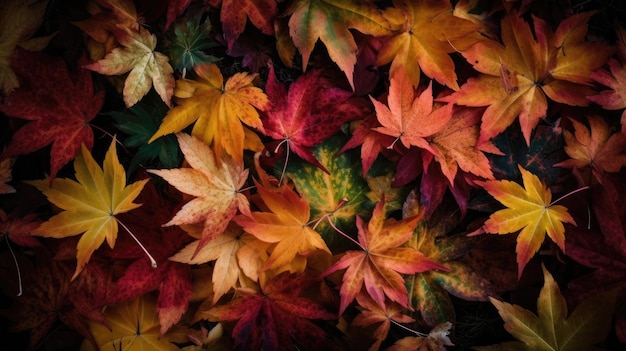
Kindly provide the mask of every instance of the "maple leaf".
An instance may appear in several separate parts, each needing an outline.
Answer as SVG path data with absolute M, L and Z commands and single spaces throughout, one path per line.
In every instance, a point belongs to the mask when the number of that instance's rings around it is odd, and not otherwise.
M 125 185 L 126 179 L 125 172 L 118 159 L 115 147 L 116 141 L 113 139 L 106 154 L 102 169 L 96 162 L 85 146 L 81 146 L 81 152 L 74 161 L 75 174 L 77 181 L 65 178 L 57 179 L 53 188 L 49 184 L 49 180 L 39 180 L 27 182 L 43 192 L 51 203 L 63 210 L 38 227 L 32 234 L 45 237 L 62 238 L 82 234 L 77 246 L 77 267 L 72 279 L 76 278 L 89 260 L 94 251 L 106 240 L 110 248 L 114 247 L 118 232 L 118 222 L 115 215 L 133 210 L 141 205 L 133 202 L 148 180 L 137 181 L 129 185 Z
M 120 33 L 117 37 L 122 47 L 115 48 L 103 58 L 94 63 L 83 66 L 86 68 L 105 75 L 119 75 L 127 73 L 123 89 L 123 98 L 127 107 L 133 106 L 148 93 L 152 86 L 166 104 L 170 106 L 175 83 L 172 68 L 168 62 L 168 57 L 161 53 L 155 51 L 157 40 L 155 35 L 150 33 L 147 29 L 140 27 L 138 31 Z
M 558 285 L 546 268 L 542 265 L 544 277 L 544 285 L 541 290 L 537 302 L 537 315 L 532 312 L 521 307 L 491 298 L 491 302 L 497 309 L 505 324 L 505 329 L 519 341 L 484 347 L 475 347 L 474 350 L 483 351 L 508 349 L 519 350 L 559 350 L 568 351 L 592 349 L 592 346 L 602 341 L 608 334 L 616 297 L 615 291 L 608 291 L 590 298 L 579 304 L 569 316 L 565 300 L 562 295 Z
M 326 310 L 316 302 L 307 298 L 299 297 L 303 290 L 311 284 L 311 279 L 302 274 L 291 274 L 283 272 L 262 286 L 262 292 L 253 294 L 249 292 L 242 291 L 239 297 L 225 305 L 220 305 L 201 312 L 202 317 L 215 321 L 237 321 L 232 333 L 235 342 L 233 346 L 234 350 L 298 350 L 303 347 L 308 350 L 324 349 L 328 344 L 326 333 L 310 320 L 315 319 L 330 320 L 335 318 L 334 314 Z
M 121 33 L 130 32 L 135 32 L 139 30 L 139 24 L 143 19 L 138 16 L 134 1 L 130 0 L 91 0 L 85 5 L 86 9 L 92 16 L 86 19 L 72 22 L 72 24 L 78 27 L 89 36 L 86 46 L 92 60 L 99 60 L 114 49 L 119 46 L 116 36 Z
M 251 245 L 251 242 L 258 239 L 247 233 L 242 233 L 241 229 L 231 224 L 225 231 L 198 250 L 197 248 L 201 241 L 197 240 L 191 243 L 170 258 L 173 261 L 197 265 L 212 261 L 215 261 L 213 268 L 211 279 L 213 286 L 213 293 L 212 304 L 215 304 L 219 299 L 233 288 L 240 286 L 244 286 L 246 272 L 257 271 L 249 278 L 258 278 L 258 272 L 265 262 L 260 259 L 247 259 L 243 256 L 246 250 L 240 250 L 247 245 Z M 199 237 L 201 236 L 201 228 L 188 228 L 187 232 Z
M 170 0 L 168 2 L 166 14 L 166 20 L 164 28 L 165 30 L 169 29 L 177 17 L 184 13 L 187 8 L 188 8 L 192 1 L 190 0 Z
M 210 39 L 211 23 L 207 18 L 203 23 L 200 16 L 194 16 L 183 23 L 177 24 L 168 34 L 168 38 L 171 42 L 168 46 L 168 52 L 173 64 L 175 68 L 182 72 L 190 70 L 197 64 L 216 62 L 218 58 L 208 54 L 204 51 L 218 46 L 218 43 Z
M 391 62 L 390 75 L 393 76 L 398 69 L 404 69 L 407 73 L 409 80 L 413 86 L 418 86 L 420 79 L 420 67 L 425 74 L 438 82 L 455 90 L 459 89 L 454 63 L 448 54 L 462 50 L 479 40 L 478 25 L 470 21 L 456 16 L 449 1 L 418 0 L 420 1 L 394 0 L 394 7 L 403 12 L 406 20 L 401 31 L 389 37 L 384 43 L 378 54 L 375 66 L 382 66 Z
M 611 134 L 609 126 L 603 118 L 597 115 L 588 115 L 587 120 L 589 124 L 589 128 L 579 121 L 569 118 L 574 128 L 574 134 L 566 130 L 563 135 L 566 143 L 565 150 L 570 159 L 555 164 L 554 166 L 579 169 L 590 167 L 595 178 L 601 182 L 605 172 L 619 172 L 622 167 L 626 164 L 626 135 L 623 133 L 617 133 Z
M 356 126 L 353 131 L 351 137 L 338 153 L 342 153 L 359 146 L 361 150 L 362 175 L 364 178 L 376 160 L 379 154 L 383 153 L 387 150 L 385 145 L 392 145 L 395 139 L 391 136 L 376 131 L 376 128 L 383 127 L 375 116 L 376 115 L 371 115 L 357 122 Z
M 445 266 L 447 270 L 432 270 L 416 274 L 405 279 L 411 304 L 420 314 L 428 326 L 433 327 L 445 322 L 455 322 L 455 310 L 450 295 L 469 301 L 487 301 L 489 296 L 494 296 L 495 292 L 491 283 L 467 265 L 459 260 L 468 253 L 475 241 L 463 235 L 445 235 L 446 227 L 451 227 L 455 224 L 444 218 L 434 216 L 425 221 L 419 222 L 408 242 L 408 247 L 412 248 L 421 252 L 432 261 Z M 403 208 L 403 217 L 410 216 L 419 211 L 422 206 L 417 202 L 417 194 L 413 192 L 408 196 Z M 445 216 L 449 218 L 449 212 L 445 211 Z
M 593 295 L 614 289 L 619 291 L 618 299 L 623 299 L 626 283 L 626 224 L 626 209 L 621 195 L 626 189 L 617 176 L 612 179 L 608 177 L 602 185 L 596 184 L 592 187 L 591 195 L 592 213 L 594 220 L 589 228 L 576 227 L 569 231 L 566 243 L 567 255 L 577 262 L 594 270 L 590 272 L 580 276 L 568 283 L 567 295 L 569 303 L 577 303 Z M 626 314 L 623 309 L 618 309 L 615 327 L 617 335 L 622 342 L 626 341 L 626 329 L 624 325 Z
M 223 77 L 217 65 L 211 63 L 207 63 L 194 66 L 194 72 L 198 75 L 198 80 L 180 79 L 176 81 L 176 88 L 174 94 L 178 105 L 169 111 L 158 130 L 148 142 L 152 142 L 161 136 L 181 131 L 191 123 L 196 121 L 191 134 L 199 138 L 209 145 L 213 144 L 216 156 L 221 159 L 222 149 L 239 163 L 243 163 L 243 150 L 246 145 L 246 139 L 253 133 L 242 126 L 241 122 L 263 132 L 263 126 L 256 108 L 264 111 L 268 103 L 267 97 L 259 88 L 252 86 L 257 74 L 237 73 L 228 79 L 224 86 Z
M 523 181 L 524 187 L 512 181 L 506 180 L 491 180 L 483 182 L 478 182 L 490 195 L 507 207 L 492 214 L 480 229 L 487 233 L 502 234 L 514 233 L 520 230 L 517 240 L 518 279 L 520 278 L 524 268 L 543 243 L 546 233 L 561 250 L 565 251 L 564 223 L 577 224 L 568 212 L 566 207 L 551 202 L 552 194 L 549 188 L 534 174 L 519 166 Z
M 15 193 L 15 188 L 8 184 L 8 183 L 12 181 L 12 167 L 15 159 L 10 158 L 0 159 L 0 194 Z
M 345 269 L 340 290 L 341 297 L 340 302 L 339 315 L 343 314 L 348 305 L 362 289 L 364 284 L 367 292 L 378 305 L 384 306 L 385 296 L 404 307 L 408 307 L 408 297 L 403 277 L 399 273 L 412 274 L 433 269 L 447 270 L 447 268 L 429 259 L 417 250 L 407 247 L 401 247 L 410 237 L 421 215 L 410 217 L 398 221 L 392 218 L 385 219 L 384 206 L 384 200 L 376 204 L 369 222 L 366 227 L 362 218 L 357 216 L 356 224 L 358 231 L 358 241 L 363 251 L 346 251 L 339 260 L 326 270 L 322 276 L 326 276 L 336 271 Z
M 6 97 L 0 107 L 0 111 L 9 116 L 31 121 L 14 133 L 2 156 L 4 158 L 31 153 L 51 144 L 50 159 L 50 181 L 54 180 L 58 171 L 66 164 L 73 159 L 83 143 L 89 150 L 93 144 L 93 133 L 88 123 L 96 116 L 104 102 L 104 91 L 94 92 L 90 71 L 80 70 L 71 75 L 63 59 L 45 54 L 18 49 L 13 56 L 13 67 L 24 84 Z
M 318 39 L 324 44 L 330 57 L 344 73 L 354 91 L 353 74 L 356 61 L 358 48 L 350 29 L 354 29 L 364 34 L 376 36 L 390 35 L 399 25 L 400 19 L 391 19 L 387 16 L 370 1 L 312 0 L 297 0 L 282 14 L 289 17 L 289 34 L 299 52 L 302 56 L 302 68 L 305 72 L 312 52 Z
M 145 295 L 141 297 L 108 307 L 104 314 L 110 328 L 100 323 L 90 322 L 89 328 L 96 341 L 97 348 L 84 341 L 80 349 L 84 351 L 103 350 L 110 350 L 139 351 L 144 350 L 167 351 L 177 351 L 181 349 L 175 343 L 182 343 L 188 341 L 186 328 L 179 327 L 164 335 L 160 335 L 160 327 L 156 311 L 156 301 L 151 295 Z
M 267 98 L 271 101 L 270 107 L 265 111 L 265 116 L 262 120 L 266 135 L 287 145 L 287 153 L 291 150 L 303 159 L 328 173 L 327 169 L 317 160 L 309 148 L 317 145 L 339 131 L 341 126 L 348 121 L 361 118 L 366 114 L 369 108 L 365 99 L 355 96 L 350 92 L 332 85 L 330 81 L 322 76 L 322 70 L 315 70 L 299 77 L 287 88 L 277 80 L 273 66 L 270 66 L 270 71 L 266 87 Z
M 621 115 L 622 132 L 626 133 L 626 67 L 614 58 L 608 61 L 610 72 L 609 72 L 604 69 L 597 70 L 590 75 L 594 80 L 610 88 L 609 90 L 604 90 L 595 95 L 588 96 L 589 100 L 598 104 L 608 110 L 616 110 L 625 109 Z
M 481 109 L 463 108 L 461 109 L 455 109 L 450 120 L 442 129 L 431 137 L 430 141 L 431 147 L 436 151 L 434 158 L 440 165 L 442 172 L 448 180 L 450 184 L 454 184 L 454 179 L 459 168 L 464 171 L 486 179 L 492 179 L 494 178 L 489 161 L 484 152 L 503 155 L 491 142 L 485 142 L 477 146 L 479 135 L 479 124 L 481 117 Z
M 278 12 L 276 0 L 259 0 L 255 1 L 239 0 L 207 0 L 212 7 L 217 7 L 221 1 L 220 19 L 229 50 L 232 48 L 234 43 L 244 31 L 246 24 L 246 18 L 265 35 L 274 35 L 274 21 Z
M 452 117 L 453 104 L 447 104 L 437 109 L 433 109 L 432 81 L 421 94 L 417 95 L 405 70 L 399 68 L 391 78 L 388 99 L 388 106 L 372 98 L 370 98 L 375 107 L 377 119 L 383 125 L 374 129 L 378 132 L 392 136 L 401 142 L 404 147 L 408 148 L 415 146 L 435 154 L 437 153 L 430 145 L 428 138 L 440 131 Z
M 359 293 L 356 297 L 357 304 L 364 309 L 352 321 L 351 325 L 364 328 L 374 324 L 379 324 L 374 331 L 373 335 L 376 340 L 369 349 L 371 351 L 378 350 L 388 334 L 391 326 L 392 321 L 399 323 L 407 323 L 414 322 L 414 319 L 409 316 L 401 313 L 406 309 L 396 303 L 392 302 L 381 306 L 372 300 L 367 294 Z
M 16 332 L 30 330 L 29 343 L 29 349 L 35 350 L 44 340 L 54 326 L 56 321 L 60 321 L 78 332 L 85 337 L 85 344 L 96 342 L 86 325 L 85 318 L 78 311 L 70 298 L 73 291 L 77 286 L 70 283 L 71 268 L 62 261 L 52 259 L 49 252 L 44 247 L 34 248 L 36 260 L 32 262 L 26 259 L 20 260 L 25 284 L 28 288 L 20 298 L 15 300 L 9 315 L 17 317 L 10 325 L 10 331 Z
M 127 138 L 123 139 L 124 146 L 131 148 L 136 148 L 136 152 L 131 160 L 127 170 L 128 174 L 132 174 L 139 166 L 146 167 L 151 160 L 158 159 L 158 164 L 165 168 L 172 168 L 178 165 L 179 159 L 179 147 L 175 135 L 168 135 L 158 139 L 152 143 L 148 143 L 148 141 L 158 128 L 168 110 L 167 106 L 154 94 L 149 94 L 148 96 L 129 108 L 122 111 L 113 111 L 108 114 L 115 120 L 115 127 L 123 133 L 128 134 Z
M 212 150 L 202 140 L 184 133 L 176 133 L 180 148 L 191 168 L 186 168 L 163 170 L 148 170 L 148 172 L 160 176 L 181 192 L 196 197 L 184 205 L 171 220 L 164 224 L 164 226 L 199 223 L 203 224 L 202 238 L 196 249 L 196 253 L 205 245 L 223 232 L 238 211 L 249 216 L 249 203 L 247 198 L 239 191 L 247 180 L 249 172 L 238 163 L 229 158 L 224 158 L 219 165 Z
M 21 85 L 18 77 L 11 66 L 12 56 L 16 47 L 20 47 L 32 51 L 38 51 L 43 49 L 49 42 L 54 35 L 36 38 L 31 38 L 40 27 L 44 19 L 48 1 L 27 2 L 16 0 L 7 0 L 0 3 L 0 92 L 5 96 Z
M 0 208 L 0 238 L 4 237 L 12 242 L 21 246 L 32 247 L 41 245 L 39 241 L 30 234 L 41 224 L 41 223 L 35 214 L 27 214 L 23 216 L 17 216 L 14 212 L 8 215 Z
M 556 102 L 577 106 L 584 106 L 588 104 L 587 96 L 594 93 L 589 85 L 591 72 L 601 67 L 612 53 L 612 49 L 602 44 L 584 41 L 588 20 L 594 13 L 583 13 L 571 16 L 561 22 L 554 32 L 547 22 L 537 17 L 532 17 L 532 28 L 515 11 L 511 11 L 501 20 L 501 31 L 502 43 L 492 40 L 480 41 L 461 53 L 472 66 L 482 74 L 477 77 L 468 79 L 459 91 L 438 100 L 469 106 L 488 106 L 483 115 L 479 140 L 479 144 L 490 139 L 503 131 L 517 119 L 521 127 L 526 143 L 530 144 L 531 132 L 547 114 L 548 98 Z M 594 55 L 586 55 L 585 52 L 594 52 Z
M 308 226 L 310 211 L 308 202 L 289 187 L 283 186 L 275 190 L 269 189 L 255 181 L 259 195 L 269 212 L 262 212 L 258 211 L 252 212 L 248 215 L 235 216 L 234 221 L 246 231 L 264 242 L 276 244 L 262 270 L 282 268 L 298 257 L 305 257 L 320 249 L 330 255 L 330 251 L 322 238 L 315 230 Z
M 389 351 L 446 351 L 445 346 L 454 346 L 449 337 L 450 331 L 452 327 L 452 323 L 446 322 L 436 326 L 425 336 L 406 337 L 399 340 L 386 350 Z

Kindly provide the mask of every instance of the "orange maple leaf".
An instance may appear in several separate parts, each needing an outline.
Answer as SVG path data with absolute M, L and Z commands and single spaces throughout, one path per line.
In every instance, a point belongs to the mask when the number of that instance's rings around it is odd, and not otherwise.
M 260 88 L 252 86 L 257 74 L 237 73 L 228 79 L 224 86 L 223 77 L 217 65 L 210 63 L 195 65 L 194 70 L 198 77 L 198 80 L 182 79 L 177 80 L 174 94 L 178 105 L 169 111 L 158 130 L 150 139 L 149 143 L 161 136 L 182 131 L 187 126 L 196 121 L 191 133 L 209 145 L 213 144 L 216 157 L 220 160 L 223 150 L 239 163 L 243 163 L 243 151 L 245 147 L 253 149 L 261 144 L 259 137 L 251 131 L 243 126 L 241 122 L 264 133 L 263 126 L 256 108 L 263 111 L 268 104 L 267 97 Z M 262 144 L 259 149 L 254 151 L 262 150 Z
M 377 118 L 382 126 L 373 129 L 378 132 L 395 137 L 407 148 L 414 146 L 424 149 L 436 154 L 435 150 L 431 146 L 427 138 L 442 130 L 452 116 L 453 104 L 447 104 L 437 109 L 433 109 L 432 81 L 421 94 L 417 95 L 404 68 L 399 68 L 391 78 L 387 105 L 370 97 L 375 108 Z
M 205 245 L 223 232 L 238 210 L 245 214 L 249 214 L 249 203 L 247 198 L 239 192 L 248 177 L 248 169 L 243 169 L 242 165 L 226 156 L 219 165 L 212 151 L 204 142 L 199 139 L 184 133 L 178 133 L 177 136 L 180 148 L 191 168 L 152 170 L 147 171 L 161 177 L 182 192 L 196 197 L 184 205 L 165 226 L 202 223 L 203 227 L 201 239 L 196 248 L 194 255 Z
M 340 259 L 322 274 L 326 276 L 338 270 L 346 269 L 340 289 L 340 304 L 339 315 L 343 314 L 347 307 L 361 291 L 364 285 L 367 292 L 378 305 L 385 306 L 385 296 L 405 307 L 409 307 L 408 295 L 404 280 L 400 273 L 411 274 L 422 272 L 433 269 L 448 270 L 448 268 L 429 259 L 420 252 L 412 248 L 399 246 L 407 242 L 421 217 L 421 214 L 398 221 L 392 218 L 385 220 L 384 201 L 379 201 L 374 210 L 367 227 L 361 217 L 357 215 L 358 242 L 362 250 L 345 252 Z
M 520 278 L 525 266 L 539 249 L 545 238 L 546 233 L 558 246 L 565 253 L 564 222 L 576 225 L 575 221 L 568 212 L 566 207 L 559 205 L 555 205 L 551 202 L 552 194 L 550 190 L 539 178 L 522 167 L 518 166 L 522 176 L 524 187 L 512 181 L 506 180 L 491 180 L 483 182 L 477 182 L 492 196 L 508 208 L 494 212 L 482 226 L 484 232 L 496 234 L 506 234 L 520 231 L 517 240 L 518 279 Z M 480 234 L 480 230 L 472 234 Z
M 326 244 L 319 234 L 308 225 L 310 213 L 309 203 L 286 185 L 276 189 L 269 189 L 260 184 L 255 182 L 260 197 L 265 205 L 272 212 L 252 212 L 249 216 L 244 215 L 236 216 L 233 221 L 243 227 L 245 231 L 253 235 L 262 241 L 269 243 L 276 244 L 263 268 L 265 270 L 282 268 L 290 264 L 295 260 L 302 259 L 316 251 L 321 250 L 329 254 L 331 253 Z M 290 270 L 302 271 L 306 267 L 300 264 L 292 266 Z
M 478 143 L 486 141 L 502 132 L 518 118 L 526 143 L 530 144 L 531 132 L 547 114 L 548 99 L 574 106 L 585 106 L 589 103 L 586 97 L 595 93 L 589 85 L 591 72 L 601 67 L 612 53 L 613 49 L 605 45 L 585 41 L 588 20 L 594 13 L 584 13 L 571 16 L 560 23 L 556 31 L 552 30 L 549 23 L 537 17 L 532 17 L 532 29 L 517 12 L 513 11 L 505 16 L 501 22 L 501 31 L 502 43 L 492 40 L 480 41 L 461 53 L 467 61 L 482 74 L 467 81 L 460 90 L 440 100 L 468 106 L 488 106 L 482 117 L 481 131 Z
M 378 54 L 376 65 L 381 66 L 391 62 L 390 72 L 391 76 L 401 67 L 405 69 L 413 86 L 418 86 L 420 79 L 420 67 L 428 77 L 455 90 L 459 89 L 454 63 L 448 54 L 464 49 L 481 39 L 478 25 L 468 20 L 455 16 L 449 1 L 434 0 L 393 0 L 394 7 L 402 11 L 407 19 L 401 32 L 390 37 L 383 45 Z
M 555 164 L 554 166 L 580 169 L 591 167 L 593 174 L 597 180 L 601 182 L 605 172 L 619 172 L 622 166 L 626 165 L 626 135 L 623 133 L 617 133 L 611 134 L 609 127 L 605 120 L 601 117 L 597 115 L 589 115 L 587 119 L 589 123 L 589 129 L 582 123 L 573 119 L 570 119 L 574 127 L 574 133 L 565 130 L 563 135 L 566 143 L 565 150 L 570 159 Z

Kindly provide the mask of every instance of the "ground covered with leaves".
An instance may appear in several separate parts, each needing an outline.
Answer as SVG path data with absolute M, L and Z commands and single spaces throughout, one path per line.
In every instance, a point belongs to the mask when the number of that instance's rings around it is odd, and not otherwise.
M 8 0 L 0 2 L 0 278 L 2 290 L 0 327 L 2 342 L 33 350 L 422 350 L 618 350 L 626 347 L 626 16 L 618 1 L 358 0 L 92 0 L 86 1 Z

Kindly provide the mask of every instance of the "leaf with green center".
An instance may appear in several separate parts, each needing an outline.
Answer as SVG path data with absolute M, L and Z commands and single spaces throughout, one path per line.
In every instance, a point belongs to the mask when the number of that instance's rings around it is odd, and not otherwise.
M 165 168 L 173 168 L 178 164 L 180 151 L 178 145 L 175 135 L 168 135 L 158 139 L 151 143 L 147 142 L 158 129 L 164 117 L 169 109 L 163 102 L 149 94 L 147 97 L 127 110 L 119 111 L 112 111 L 110 114 L 116 122 L 115 127 L 124 133 L 128 134 L 127 138 L 123 140 L 124 145 L 129 148 L 138 148 L 128 167 L 128 173 L 131 174 L 140 166 L 145 167 L 149 165 L 152 166 L 150 162 L 158 158 L 159 164 L 155 166 L 161 166 Z
M 211 24 L 208 18 L 202 23 L 200 16 L 196 16 L 182 23 L 178 24 L 168 33 L 168 38 L 170 42 L 168 46 L 168 53 L 174 67 L 182 72 L 190 70 L 196 65 L 203 63 L 217 62 L 219 58 L 207 54 L 205 50 L 211 49 L 220 45 L 218 43 L 210 39 Z
M 338 151 L 345 142 L 345 138 L 341 134 L 337 134 L 313 149 L 314 157 L 328 169 L 329 173 L 325 173 L 320 169 L 302 160 L 292 160 L 288 165 L 286 175 L 292 179 L 299 193 L 308 201 L 311 211 L 311 218 L 315 219 L 330 214 L 330 219 L 334 225 L 343 230 L 355 227 L 356 215 L 368 216 L 373 204 L 367 199 L 367 194 L 370 190 L 360 173 L 360 160 L 357 154 L 351 151 L 337 155 Z M 342 248 L 351 247 L 349 243 L 330 226 L 327 221 L 322 221 L 317 225 L 316 229 L 333 252 Z

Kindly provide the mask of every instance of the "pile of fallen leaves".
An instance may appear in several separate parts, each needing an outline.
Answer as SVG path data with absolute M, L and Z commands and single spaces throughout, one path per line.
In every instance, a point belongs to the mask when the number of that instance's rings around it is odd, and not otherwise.
M 0 228 L 1 329 L 3 342 L 34 350 L 412 350 L 613 350 L 626 347 L 626 32 L 625 13 L 611 1 L 417 0 L 372 1 L 342 0 L 95 0 L 83 1 L 7 0 L 0 2 Z

